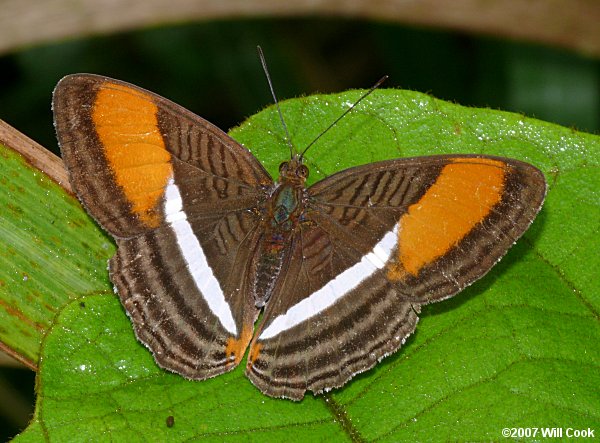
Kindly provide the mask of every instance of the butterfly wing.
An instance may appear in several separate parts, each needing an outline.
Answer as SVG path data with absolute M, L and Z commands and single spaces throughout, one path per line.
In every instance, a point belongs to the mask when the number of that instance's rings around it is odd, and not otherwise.
M 530 165 L 515 160 L 478 156 L 437 156 L 394 160 L 349 169 L 333 175 L 310 187 L 305 219 L 293 239 L 284 275 L 275 290 L 251 346 L 246 372 L 251 381 L 268 395 L 301 399 L 306 390 L 318 392 L 342 385 L 355 375 L 374 366 L 377 361 L 398 349 L 415 328 L 421 305 L 450 297 L 486 273 L 528 227 L 541 207 L 545 194 L 545 181 L 540 171 Z
M 273 184 L 270 176 L 248 151 L 216 127 L 181 107 L 157 95 L 123 82 L 93 75 L 73 75 L 65 78 L 57 85 L 53 99 L 55 123 L 63 157 L 76 193 L 90 213 L 117 241 L 118 251 L 109 264 L 110 275 L 124 307 L 131 318 L 138 339 L 151 349 L 159 365 L 189 378 L 204 379 L 232 369 L 240 360 L 250 340 L 257 310 L 244 295 L 247 278 L 244 272 L 231 272 L 231 269 L 244 269 L 257 240 L 256 233 L 260 217 L 257 207 L 266 197 L 265 190 Z

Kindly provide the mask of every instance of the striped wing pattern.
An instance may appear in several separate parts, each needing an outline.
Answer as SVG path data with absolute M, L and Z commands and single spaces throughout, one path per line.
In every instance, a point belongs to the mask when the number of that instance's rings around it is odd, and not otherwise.
M 74 189 L 89 213 L 115 238 L 119 250 L 109 263 L 110 277 L 140 341 L 152 351 L 158 365 L 192 379 L 206 379 L 230 370 L 240 363 L 249 345 L 246 374 L 265 395 L 301 400 L 307 390 L 317 393 L 338 387 L 400 348 L 415 328 L 422 305 L 450 297 L 486 273 L 528 227 L 541 207 L 545 193 L 545 178 L 535 167 L 515 160 L 476 155 L 419 157 L 374 163 L 341 171 L 305 189 L 303 179 L 282 177 L 276 184 L 249 151 L 211 124 L 166 99 L 126 83 L 94 75 L 81 74 L 63 78 L 54 92 L 53 105 L 57 134 Z M 273 277 L 261 292 L 256 290 L 256 282 L 273 270 Z M 261 304 L 268 301 L 256 331 L 254 326 Z M 295 156 L 288 165 L 302 163 Z

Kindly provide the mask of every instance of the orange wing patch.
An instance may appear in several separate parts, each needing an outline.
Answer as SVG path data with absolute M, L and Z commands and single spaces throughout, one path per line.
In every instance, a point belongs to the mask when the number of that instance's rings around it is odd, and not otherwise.
M 171 156 L 166 148 L 158 127 L 157 108 L 150 96 L 126 86 L 108 83 L 98 92 L 92 114 L 92 118 L 106 157 L 114 174 L 116 183 L 122 188 L 126 197 L 131 204 L 133 212 L 138 215 L 140 220 L 149 227 L 157 227 L 160 222 L 159 213 L 155 208 L 163 194 L 165 186 L 172 175 Z
M 448 252 L 481 222 L 489 215 L 494 205 L 500 202 L 503 191 L 506 172 L 506 166 L 503 162 L 489 159 L 461 158 L 444 167 L 436 181 L 419 201 L 408 208 L 408 212 L 401 217 L 398 237 L 398 262 L 390 267 L 388 274 L 389 280 L 400 280 L 408 274 L 416 277 L 422 268 Z
M 250 351 L 248 357 L 248 366 L 249 366 L 253 365 L 256 360 L 259 356 L 261 351 L 262 345 L 263 344 L 257 343 L 253 343 L 253 344 L 250 349 Z
M 235 365 L 239 364 L 243 357 L 246 349 L 252 337 L 253 333 L 253 326 L 244 326 L 240 338 L 236 339 L 232 337 L 228 339 L 225 352 L 228 358 L 233 355 L 235 358 Z

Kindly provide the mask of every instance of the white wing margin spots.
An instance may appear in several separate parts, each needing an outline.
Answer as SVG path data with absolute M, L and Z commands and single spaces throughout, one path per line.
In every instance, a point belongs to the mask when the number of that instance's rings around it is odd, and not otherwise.
M 164 205 L 165 219 L 170 225 L 176 237 L 178 246 L 186 263 L 188 269 L 197 288 L 204 298 L 212 312 L 217 317 L 224 328 L 233 335 L 237 337 L 237 328 L 229 306 L 225 299 L 223 292 L 208 263 L 202 248 L 188 221 L 183 208 L 183 203 L 179 189 L 171 176 L 167 185 Z
M 393 230 L 385 234 L 383 238 L 376 244 L 371 252 L 362 257 L 361 261 L 344 271 L 320 289 L 290 308 L 286 313 L 275 318 L 271 324 L 259 335 L 258 339 L 269 339 L 303 322 L 328 308 L 349 292 L 355 288 L 364 280 L 378 270 L 384 267 L 397 243 L 397 237 L 398 223 Z

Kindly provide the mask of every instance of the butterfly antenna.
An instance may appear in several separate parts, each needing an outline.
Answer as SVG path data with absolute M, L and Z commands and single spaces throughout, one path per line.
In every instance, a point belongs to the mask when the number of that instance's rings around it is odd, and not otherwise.
M 266 61 L 263 51 L 261 46 L 257 46 L 257 49 L 262 66 L 266 76 L 271 93 L 279 115 L 280 120 L 285 131 L 286 139 L 290 149 L 290 158 L 292 158 L 294 150 L 293 147 L 287 126 L 284 119 L 272 82 Z
M 366 92 L 358 99 L 342 114 L 332 123 L 324 130 L 303 150 L 299 158 L 302 159 L 307 151 L 312 146 L 326 133 L 333 127 L 343 118 L 357 106 L 361 101 L 372 93 L 376 89 L 385 81 L 390 77 L 387 74 L 380 79 Z

